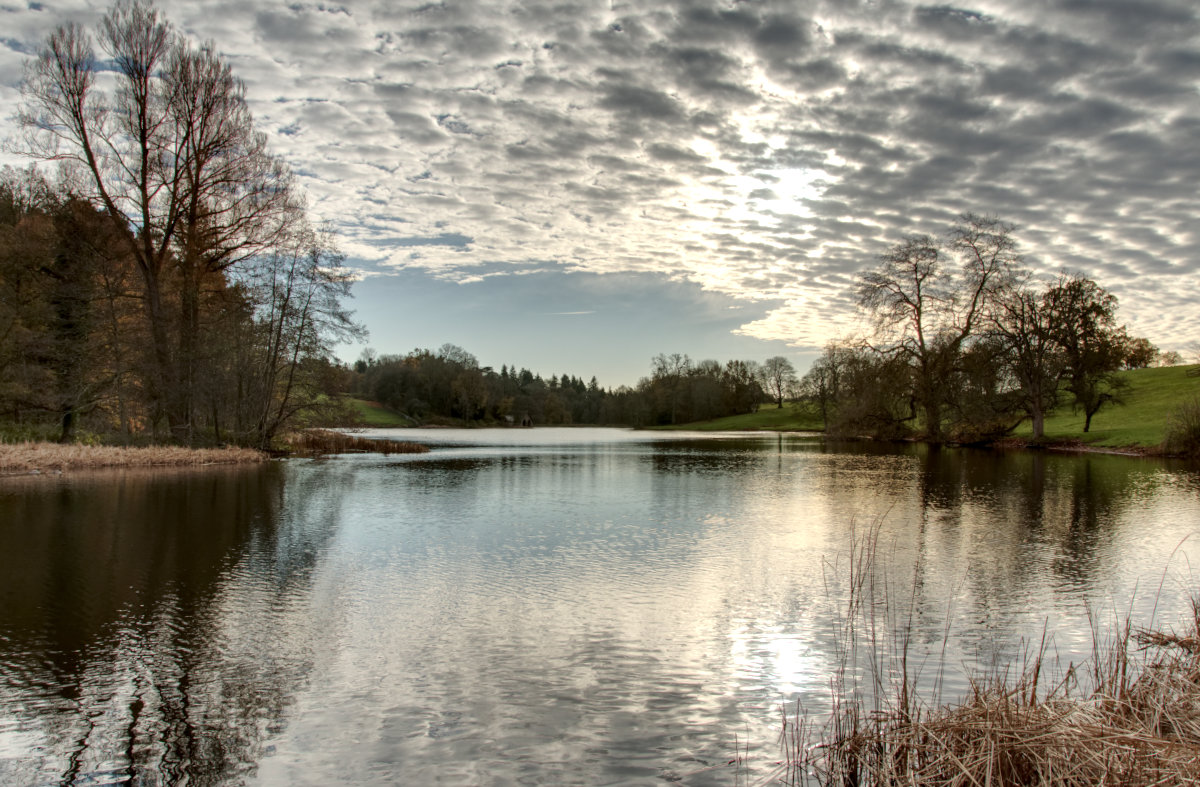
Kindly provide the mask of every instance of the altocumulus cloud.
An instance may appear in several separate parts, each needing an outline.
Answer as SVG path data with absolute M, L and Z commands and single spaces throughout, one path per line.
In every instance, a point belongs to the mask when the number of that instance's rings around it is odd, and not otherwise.
M 1093 275 L 1122 298 L 1122 314 L 1134 330 L 1170 347 L 1200 337 L 1197 295 L 1200 159 L 1200 25 L 1194 0 L 983 0 L 959 6 L 881 0 L 790 2 L 541 3 L 537 2 L 198 2 L 162 2 L 169 18 L 195 39 L 214 39 L 246 81 L 258 121 L 302 178 L 316 213 L 336 224 L 352 262 L 371 277 L 424 269 L 429 276 L 463 281 L 528 272 L 532 261 L 572 273 L 661 273 L 731 297 L 764 303 L 762 318 L 742 325 L 740 332 L 814 348 L 850 325 L 853 276 L 908 232 L 942 232 L 960 211 L 994 214 L 1015 223 L 1030 267 L 1049 274 L 1066 267 Z M 90 25 L 100 12 L 83 1 L 4 6 L 2 99 L 14 107 L 21 64 L 52 26 L 72 19 Z

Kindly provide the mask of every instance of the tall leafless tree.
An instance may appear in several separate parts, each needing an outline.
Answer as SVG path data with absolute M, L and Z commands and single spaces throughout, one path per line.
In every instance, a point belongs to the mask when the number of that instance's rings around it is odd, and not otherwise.
M 860 306 L 870 312 L 875 324 L 875 348 L 884 353 L 905 360 L 911 368 L 914 398 L 923 417 L 925 437 L 934 443 L 943 440 L 943 414 L 948 382 L 965 344 L 976 334 L 994 298 L 1015 274 L 1020 263 L 1012 226 L 997 219 L 968 213 L 963 215 L 943 240 L 926 235 L 910 236 L 882 256 L 878 267 L 861 275 L 857 293 Z
M 134 259 L 141 277 L 153 372 L 146 382 L 177 441 L 191 441 L 201 298 L 208 276 L 227 270 L 268 247 L 299 213 L 294 204 L 289 172 L 267 149 L 265 137 L 254 130 L 243 87 L 209 43 L 197 48 L 176 32 L 151 4 L 140 0 L 118 0 L 101 21 L 96 35 L 116 83 L 107 94 L 96 86 L 101 66 L 88 33 L 74 22 L 57 28 L 26 70 L 20 116 L 29 153 L 41 159 L 65 162 L 78 172 L 88 198 L 106 213 Z
M 766 360 L 760 368 L 764 389 L 776 403 L 778 410 L 782 408 L 784 399 L 792 390 L 798 381 L 795 369 L 791 362 L 784 356 L 774 356 Z

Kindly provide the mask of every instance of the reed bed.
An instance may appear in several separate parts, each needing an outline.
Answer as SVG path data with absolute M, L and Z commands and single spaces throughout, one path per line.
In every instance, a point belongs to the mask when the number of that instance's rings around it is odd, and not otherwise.
M 1200 785 L 1200 601 L 1194 601 L 1183 632 L 1135 629 L 1127 622 L 1105 639 L 1093 623 L 1093 652 L 1088 662 L 1062 667 L 1049 658 L 1047 641 L 1026 654 L 1019 669 L 972 679 L 967 696 L 951 705 L 920 697 L 908 665 L 906 639 L 892 640 L 889 653 L 881 655 L 873 635 L 871 592 L 865 580 L 877 541 L 878 528 L 857 542 L 851 564 L 851 601 L 844 624 L 845 651 L 838 674 L 831 677 L 832 713 L 820 724 L 799 705 L 784 714 L 781 737 L 784 759 L 760 784 L 820 785 L 824 787 L 943 786 L 1000 787 L 1034 785 L 1052 787 L 1175 785 Z M 866 692 L 852 673 L 858 647 L 866 647 L 875 673 L 866 678 L 873 688 Z M 863 631 L 864 646 L 854 638 Z
M 401 454 L 428 453 L 428 447 L 419 443 L 365 438 L 352 434 L 322 429 L 306 429 L 285 435 L 282 441 L 288 453 L 311 456 L 329 454 L 358 453 Z
M 265 461 L 269 457 L 261 451 L 244 448 L 188 448 L 173 446 L 127 447 L 62 444 L 44 442 L 24 442 L 12 444 L 0 444 L 0 475 L 28 474 L 93 469 L 135 467 L 196 466 L 222 464 L 245 464 Z

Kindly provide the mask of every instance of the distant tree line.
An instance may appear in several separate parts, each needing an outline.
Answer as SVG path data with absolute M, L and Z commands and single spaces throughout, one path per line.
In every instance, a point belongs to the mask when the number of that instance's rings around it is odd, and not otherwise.
M 26 71 L 20 117 L 25 136 L 19 143 L 32 159 L 58 163 L 61 175 L 53 184 L 34 171 L 3 171 L 0 180 L 0 415 L 17 424 L 54 419 L 67 441 L 85 416 L 99 429 L 184 443 L 234 442 L 265 446 L 283 425 L 323 402 L 324 391 L 344 385 L 329 352 L 333 342 L 361 333 L 342 305 L 351 280 L 329 235 L 310 224 L 288 168 L 266 148 L 266 137 L 255 129 L 240 82 L 210 44 L 194 47 L 147 3 L 121 1 L 104 16 L 95 33 L 104 58 L 94 51 L 91 35 L 74 23 L 56 29 Z
M 1040 287 L 1022 266 L 1012 226 L 994 218 L 966 214 L 942 237 L 910 236 L 884 254 L 877 267 L 861 275 L 857 287 L 857 301 L 873 324 L 870 334 L 860 340 L 830 344 L 802 380 L 803 394 L 817 404 L 831 433 L 893 438 L 915 436 L 931 441 L 984 442 L 1009 434 L 1025 417 L 1031 419 L 1034 439 L 1043 437 L 1045 416 L 1064 404 L 1085 415 L 1085 432 L 1101 408 L 1120 402 L 1125 386 L 1117 371 L 1151 365 L 1159 352 L 1147 339 L 1132 336 L 1116 321 L 1117 298 L 1086 276 L 1063 274 Z
M 417 424 L 439 419 L 457 419 L 471 422 L 552 425 L 584 424 L 661 425 L 707 420 L 756 410 L 765 397 L 762 367 L 752 361 L 693 361 L 685 354 L 661 354 L 652 359 L 651 374 L 633 387 L 602 388 L 594 375 L 586 382 L 572 374 L 552 375 L 547 379 L 524 368 L 503 364 L 498 372 L 492 367 L 481 367 L 472 353 L 448 343 L 436 351 L 417 349 L 405 355 L 376 355 L 368 350 L 354 365 L 353 391 L 405 415 Z M 796 375 L 787 359 L 777 358 L 771 364 L 788 393 Z

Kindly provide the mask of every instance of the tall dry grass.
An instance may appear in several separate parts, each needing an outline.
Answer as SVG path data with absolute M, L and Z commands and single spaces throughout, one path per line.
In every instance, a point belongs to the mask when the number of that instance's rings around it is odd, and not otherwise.
M 323 429 L 304 429 L 285 435 L 281 441 L 289 453 L 309 456 L 327 454 L 354 453 L 406 454 L 425 453 L 429 451 L 428 447 L 419 443 L 365 438 L 352 434 Z
M 41 442 L 24 442 L 12 444 L 0 444 L 0 474 L 22 474 L 125 467 L 175 466 L 194 466 L 220 464 L 241 464 L 265 461 L 268 457 L 264 452 L 243 448 L 197 449 L 172 446 L 126 447 L 78 445 Z
M 825 787 L 965 786 L 996 787 L 1035 785 L 1046 787 L 1200 785 L 1200 601 L 1195 601 L 1184 632 L 1137 629 L 1126 623 L 1106 639 L 1093 622 L 1093 654 L 1088 662 L 1062 668 L 1051 661 L 1046 641 L 1027 654 L 1019 670 L 973 678 L 967 696 L 949 705 L 920 694 L 909 661 L 905 635 L 880 644 L 869 578 L 878 538 L 877 527 L 855 542 L 850 568 L 850 599 L 843 626 L 843 649 L 837 674 L 831 677 L 832 713 L 820 723 L 798 706 L 782 715 L 783 762 L 759 784 L 818 785 Z M 863 648 L 872 673 L 865 680 L 853 670 L 863 663 Z

